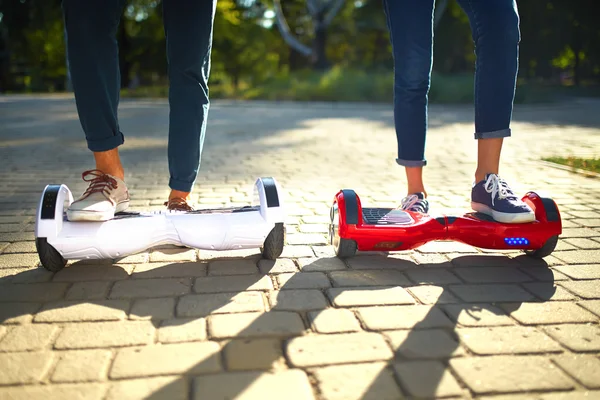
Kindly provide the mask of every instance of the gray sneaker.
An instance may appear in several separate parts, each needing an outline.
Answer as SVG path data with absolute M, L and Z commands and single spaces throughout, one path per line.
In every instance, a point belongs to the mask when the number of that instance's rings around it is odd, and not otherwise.
M 409 195 L 402 199 L 400 209 L 407 211 L 416 212 L 427 214 L 429 210 L 429 204 L 423 193 L 415 193 Z
M 126 185 L 122 180 L 116 177 L 106 174 L 99 170 L 90 170 L 84 172 L 82 175 L 83 180 L 90 183 L 87 189 L 81 196 L 71 204 L 67 211 L 67 217 L 69 221 L 106 221 L 112 219 L 115 213 L 123 211 L 128 208 L 130 199 Z

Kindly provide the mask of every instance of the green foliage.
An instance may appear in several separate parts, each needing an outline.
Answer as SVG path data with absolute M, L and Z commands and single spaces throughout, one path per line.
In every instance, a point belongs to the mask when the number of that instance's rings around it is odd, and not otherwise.
M 584 158 L 574 157 L 556 157 L 544 158 L 545 161 L 547 161 L 567 166 L 575 169 L 579 169 L 593 172 L 600 173 L 600 158 Z
M 293 99 L 306 100 L 391 101 L 393 84 L 391 48 L 381 0 L 347 0 L 326 31 L 326 59 L 333 68 L 323 71 L 311 71 L 311 59 L 291 49 L 281 37 L 272 13 L 272 0 L 218 0 L 215 19 L 210 87 L 212 97 Z M 518 2 L 521 20 L 520 75 L 517 102 L 540 101 L 554 97 L 549 93 L 570 94 L 566 91 L 556 92 L 556 85 L 575 86 L 581 89 L 600 82 L 600 26 L 596 19 L 593 0 L 570 2 L 551 0 L 530 0 Z M 41 91 L 64 90 L 66 75 L 62 14 L 59 0 L 0 1 L 0 91 Z M 168 84 L 164 31 L 162 24 L 162 0 L 129 0 L 121 20 L 125 29 L 119 30 L 121 66 L 125 83 L 134 78 L 142 87 L 123 91 L 127 95 L 158 94 Z M 468 19 L 456 0 L 451 0 L 435 32 L 434 71 L 430 96 L 430 102 L 472 102 L 473 96 L 474 48 Z M 314 46 L 314 23 L 307 11 L 306 0 L 285 0 L 280 3 L 291 31 L 300 42 L 307 46 Z

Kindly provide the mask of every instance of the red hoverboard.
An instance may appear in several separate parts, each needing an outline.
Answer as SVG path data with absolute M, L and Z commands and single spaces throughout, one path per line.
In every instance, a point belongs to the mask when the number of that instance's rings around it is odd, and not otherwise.
M 501 250 L 508 249 L 520 249 L 532 257 L 541 258 L 550 255 L 555 248 L 562 230 L 561 217 L 556 203 L 551 198 L 544 198 L 530 191 L 522 199 L 534 210 L 536 221 L 530 223 L 512 224 L 498 223 L 487 215 L 473 212 L 458 217 L 445 215 L 436 217 L 419 213 L 387 208 L 362 208 L 360 198 L 353 190 L 345 189 L 336 194 L 330 214 L 329 239 L 338 257 L 345 258 L 354 256 L 357 250 L 364 251 L 395 251 L 415 249 L 431 241 L 439 240 L 460 242 L 480 248 Z

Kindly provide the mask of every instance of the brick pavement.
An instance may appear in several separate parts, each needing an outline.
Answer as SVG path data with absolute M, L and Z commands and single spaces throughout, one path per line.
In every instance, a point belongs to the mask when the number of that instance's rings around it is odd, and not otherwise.
M 555 254 L 537 262 L 516 252 L 485 251 L 456 243 L 432 243 L 410 252 L 362 255 L 344 262 L 335 258 L 325 239 L 329 207 L 335 192 L 343 186 L 356 189 L 363 203 L 396 206 L 402 194 L 404 178 L 394 162 L 395 139 L 388 106 L 214 102 L 196 195 L 203 206 L 228 206 L 245 204 L 256 176 L 273 175 L 282 183 L 288 214 L 288 242 L 282 258 L 274 262 L 259 259 L 256 250 L 225 253 L 163 249 L 108 262 L 74 262 L 56 275 L 39 268 L 33 240 L 35 206 L 45 183 L 65 182 L 76 194 L 85 188 L 79 173 L 92 166 L 70 97 L 0 96 L 0 399 L 378 399 L 429 397 L 503 399 L 561 399 L 600 398 L 600 181 L 538 164 L 541 155 L 564 154 L 600 154 L 600 117 L 597 100 L 582 100 L 556 106 L 516 106 L 512 138 L 506 141 L 502 174 L 520 193 L 533 188 L 557 199 L 565 228 Z M 428 141 L 426 177 L 434 212 L 463 211 L 467 206 L 475 154 L 470 107 L 433 107 Z M 135 209 L 161 208 L 167 192 L 166 135 L 168 109 L 164 101 L 124 101 L 119 115 L 126 140 L 122 153 Z

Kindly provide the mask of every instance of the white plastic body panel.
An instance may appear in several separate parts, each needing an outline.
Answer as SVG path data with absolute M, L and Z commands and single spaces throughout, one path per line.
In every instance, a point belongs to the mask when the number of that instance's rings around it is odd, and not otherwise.
M 43 196 L 38 209 L 35 233 L 37 237 L 43 237 L 66 259 L 114 259 L 141 252 L 156 246 L 169 245 L 177 245 L 206 250 L 227 250 L 259 248 L 276 223 L 283 223 L 285 217 L 281 204 L 281 199 L 277 199 L 278 206 L 267 207 L 267 198 L 262 180 L 258 179 L 255 185 L 255 192 L 259 199 L 260 206 L 245 211 L 215 210 L 204 213 L 193 213 L 162 211 L 158 212 L 141 212 L 136 216 L 119 217 L 105 222 L 69 222 L 64 215 L 63 204 L 67 199 L 69 205 L 73 200 L 71 193 L 65 185 L 61 185 L 57 197 L 54 219 L 41 219 Z

